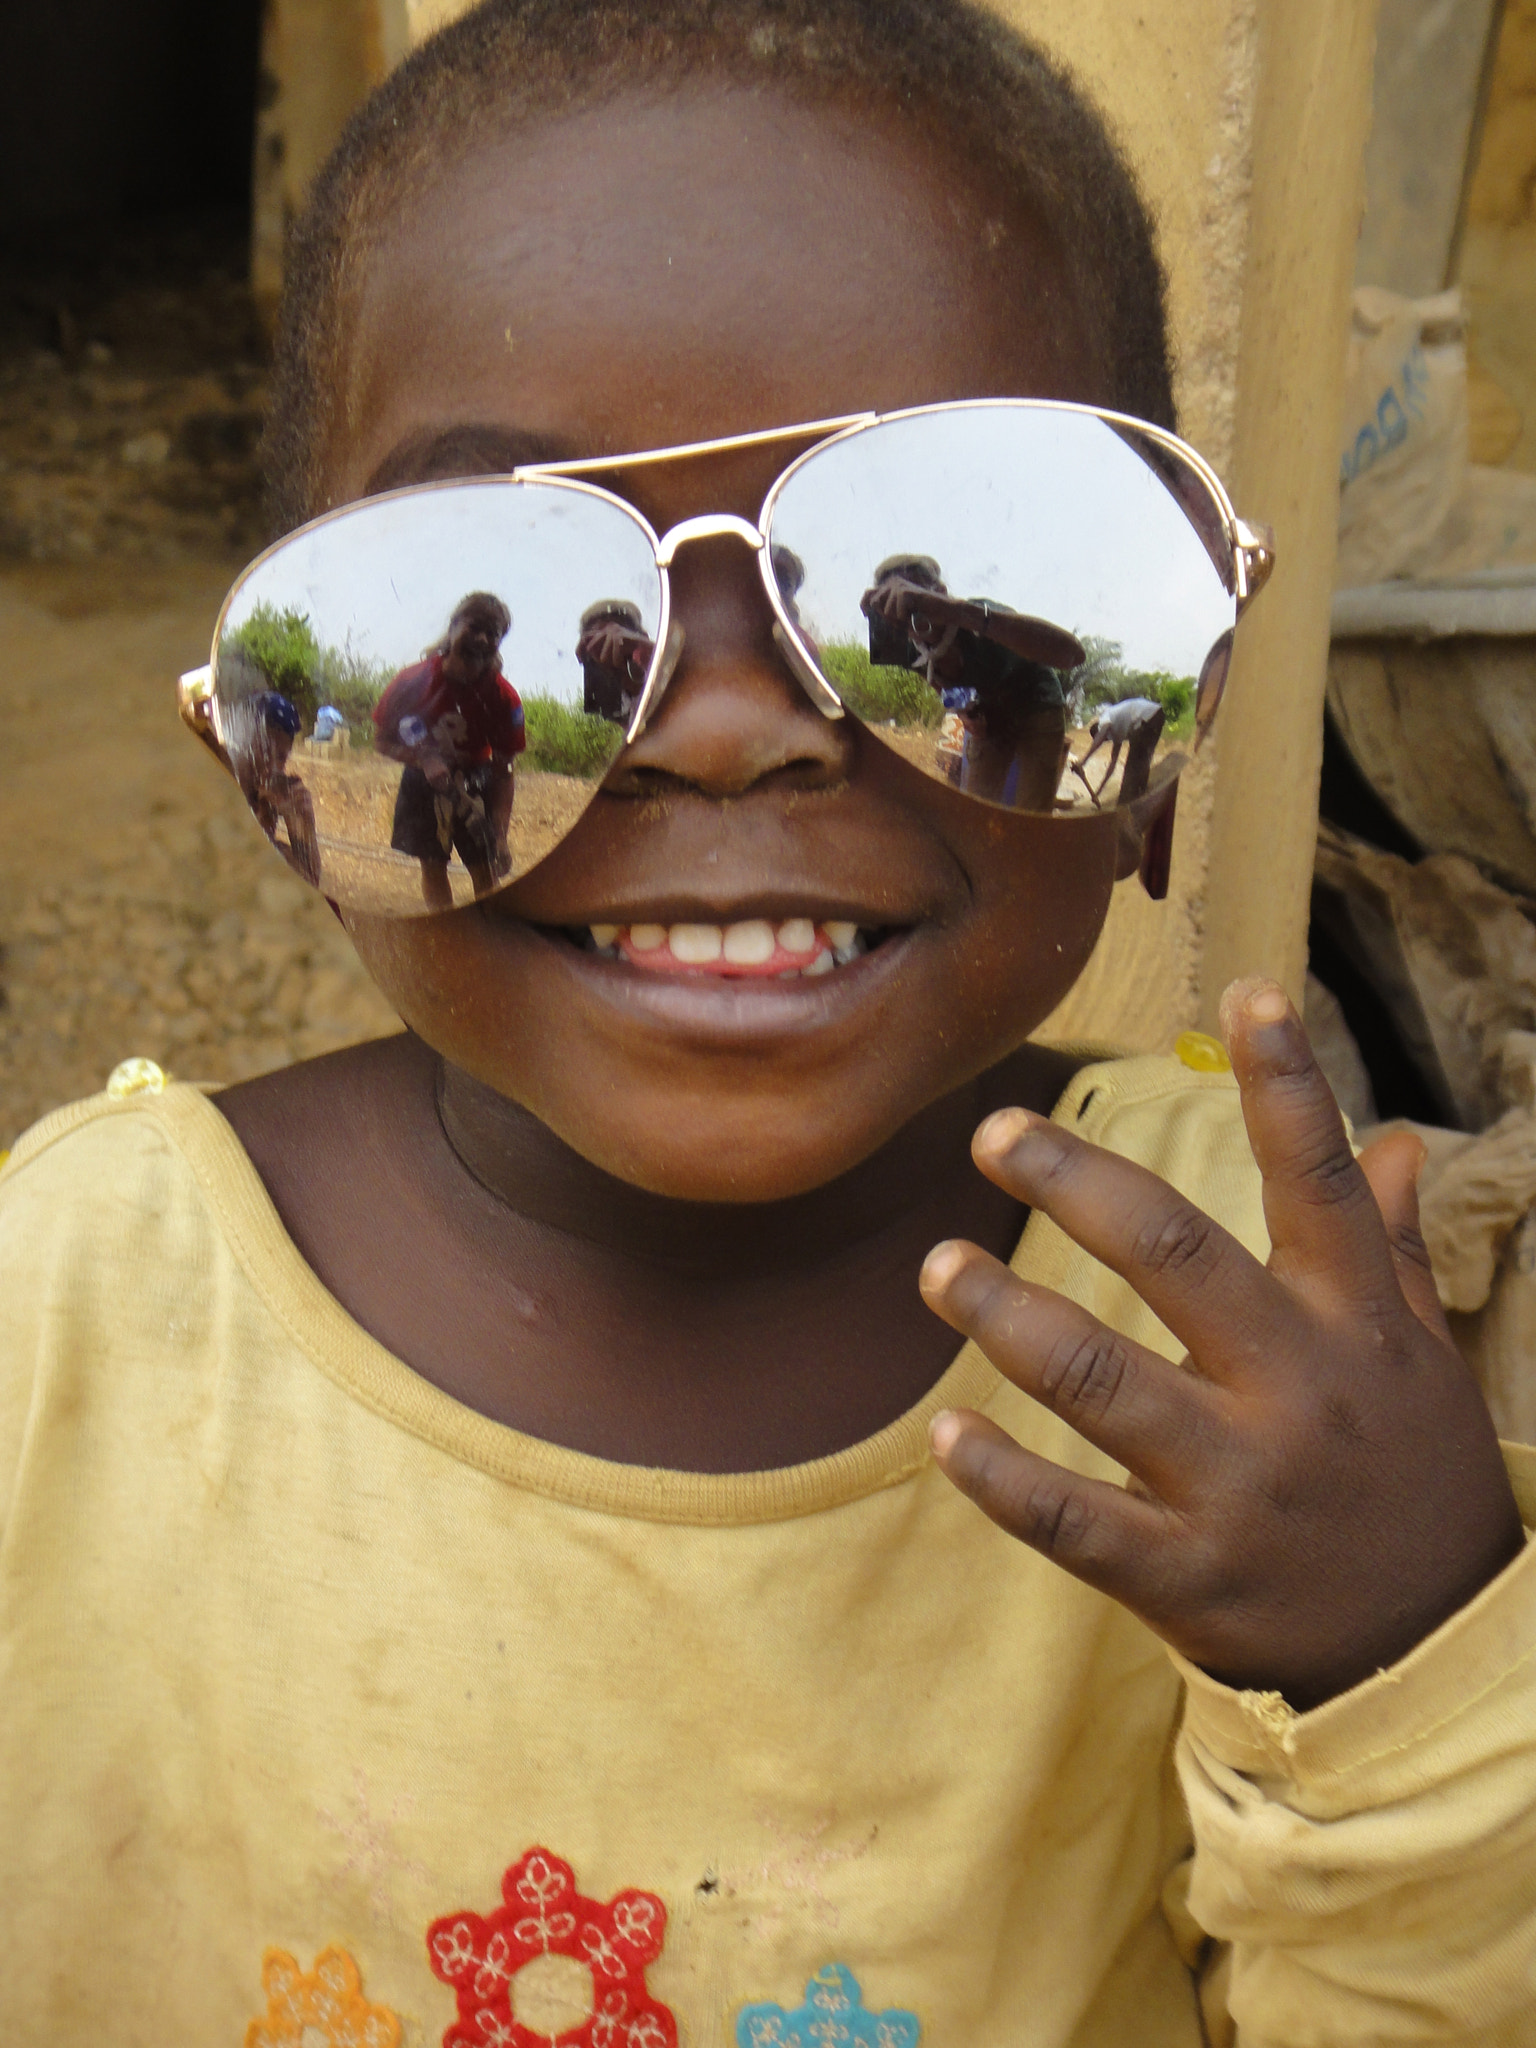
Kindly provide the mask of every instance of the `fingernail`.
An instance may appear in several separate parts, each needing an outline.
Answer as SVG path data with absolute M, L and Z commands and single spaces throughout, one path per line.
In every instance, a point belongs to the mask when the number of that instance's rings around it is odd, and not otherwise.
M 1264 977 L 1250 975 L 1237 978 L 1228 985 L 1221 998 L 1218 1009 L 1218 1023 L 1223 1038 L 1230 1041 L 1233 1025 L 1239 1013 L 1245 1010 L 1251 997 L 1261 989 L 1269 985 Z
M 923 1292 L 935 1294 L 943 1292 L 964 1264 L 964 1249 L 958 1241 L 945 1241 L 931 1249 L 924 1261 L 920 1276 L 920 1286 Z
M 1245 1008 L 1248 1019 L 1254 1023 L 1263 1026 L 1280 1022 L 1288 1013 L 1290 1005 L 1284 990 L 1276 983 L 1264 983 L 1246 999 Z
M 947 1456 L 960 1436 L 962 1428 L 961 1418 L 955 1411 L 944 1409 L 937 1412 L 931 1419 L 928 1432 L 931 1449 L 936 1457 L 942 1460 Z
M 1032 1120 L 1028 1113 L 1021 1109 L 1009 1107 L 995 1112 L 988 1116 L 978 1128 L 973 1141 L 973 1156 L 1002 1157 L 1030 1131 Z

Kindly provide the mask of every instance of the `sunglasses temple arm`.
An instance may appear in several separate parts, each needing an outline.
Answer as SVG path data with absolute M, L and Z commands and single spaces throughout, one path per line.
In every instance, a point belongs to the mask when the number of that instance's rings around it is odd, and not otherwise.
M 1235 533 L 1235 550 L 1242 580 L 1238 600 L 1238 617 L 1267 584 L 1274 568 L 1276 556 L 1274 531 L 1271 526 L 1238 520 L 1234 521 Z
M 232 775 L 234 771 L 216 735 L 212 713 L 214 695 L 211 666 L 205 666 L 181 674 L 177 686 L 177 709 L 182 722 L 207 748 L 224 769 Z

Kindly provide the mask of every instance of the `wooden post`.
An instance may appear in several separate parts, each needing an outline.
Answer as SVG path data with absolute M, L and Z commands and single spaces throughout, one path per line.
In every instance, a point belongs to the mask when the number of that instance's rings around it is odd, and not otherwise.
M 1005 0 L 1002 11 L 1068 61 L 1104 107 L 1129 150 L 1160 223 L 1180 370 L 1178 392 L 1183 429 L 1225 476 L 1241 512 L 1276 527 L 1280 566 L 1243 626 L 1215 743 L 1185 776 L 1169 901 L 1153 906 L 1125 883 L 1086 974 L 1046 1028 L 1046 1035 L 1162 1050 L 1185 1024 L 1212 1024 L 1222 987 L 1239 972 L 1274 973 L 1299 1000 L 1303 985 L 1337 508 L 1338 425 L 1370 96 L 1375 0 L 1170 0 L 1158 9 L 1130 9 L 1123 0 Z
M 1338 438 L 1365 143 L 1369 123 L 1374 10 L 1371 0 L 1269 0 L 1260 19 L 1248 260 L 1237 370 L 1233 488 L 1242 504 L 1277 528 L 1278 558 L 1274 577 L 1244 626 L 1222 725 L 1209 846 L 1200 983 L 1200 1016 L 1210 1025 L 1223 987 L 1235 975 L 1260 970 L 1281 978 L 1298 1004 L 1303 990 L 1338 507 Z

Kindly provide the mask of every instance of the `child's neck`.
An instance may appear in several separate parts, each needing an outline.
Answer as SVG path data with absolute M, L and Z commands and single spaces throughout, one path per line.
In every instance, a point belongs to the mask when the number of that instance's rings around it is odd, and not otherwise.
M 968 1140 L 980 1117 L 1006 1100 L 1049 1109 L 1072 1063 L 1030 1049 L 914 1119 L 876 1154 L 832 1185 L 771 1205 L 693 1204 L 647 1194 L 590 1166 L 529 1114 L 450 1067 L 408 1035 L 286 1071 L 219 1097 L 305 1259 L 356 1320 L 422 1375 L 479 1412 L 549 1440 L 623 1462 L 712 1471 L 765 1469 L 827 1454 L 875 1432 L 923 1396 L 954 1356 L 955 1337 L 922 1306 L 915 1281 L 925 1251 L 942 1237 L 965 1235 L 1007 1258 L 1024 1215 L 970 1165 Z

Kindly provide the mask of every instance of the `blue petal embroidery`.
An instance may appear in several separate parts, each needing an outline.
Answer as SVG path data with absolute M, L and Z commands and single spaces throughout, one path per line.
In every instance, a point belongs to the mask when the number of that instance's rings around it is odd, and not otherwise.
M 736 2020 L 736 2048 L 850 2048 L 918 2048 L 922 2028 L 915 2014 L 894 2008 L 877 2013 L 864 2009 L 862 1989 L 850 1971 L 840 1964 L 830 1964 L 817 1971 L 807 1984 L 804 2005 L 793 2013 L 772 2002 L 744 2006 Z

